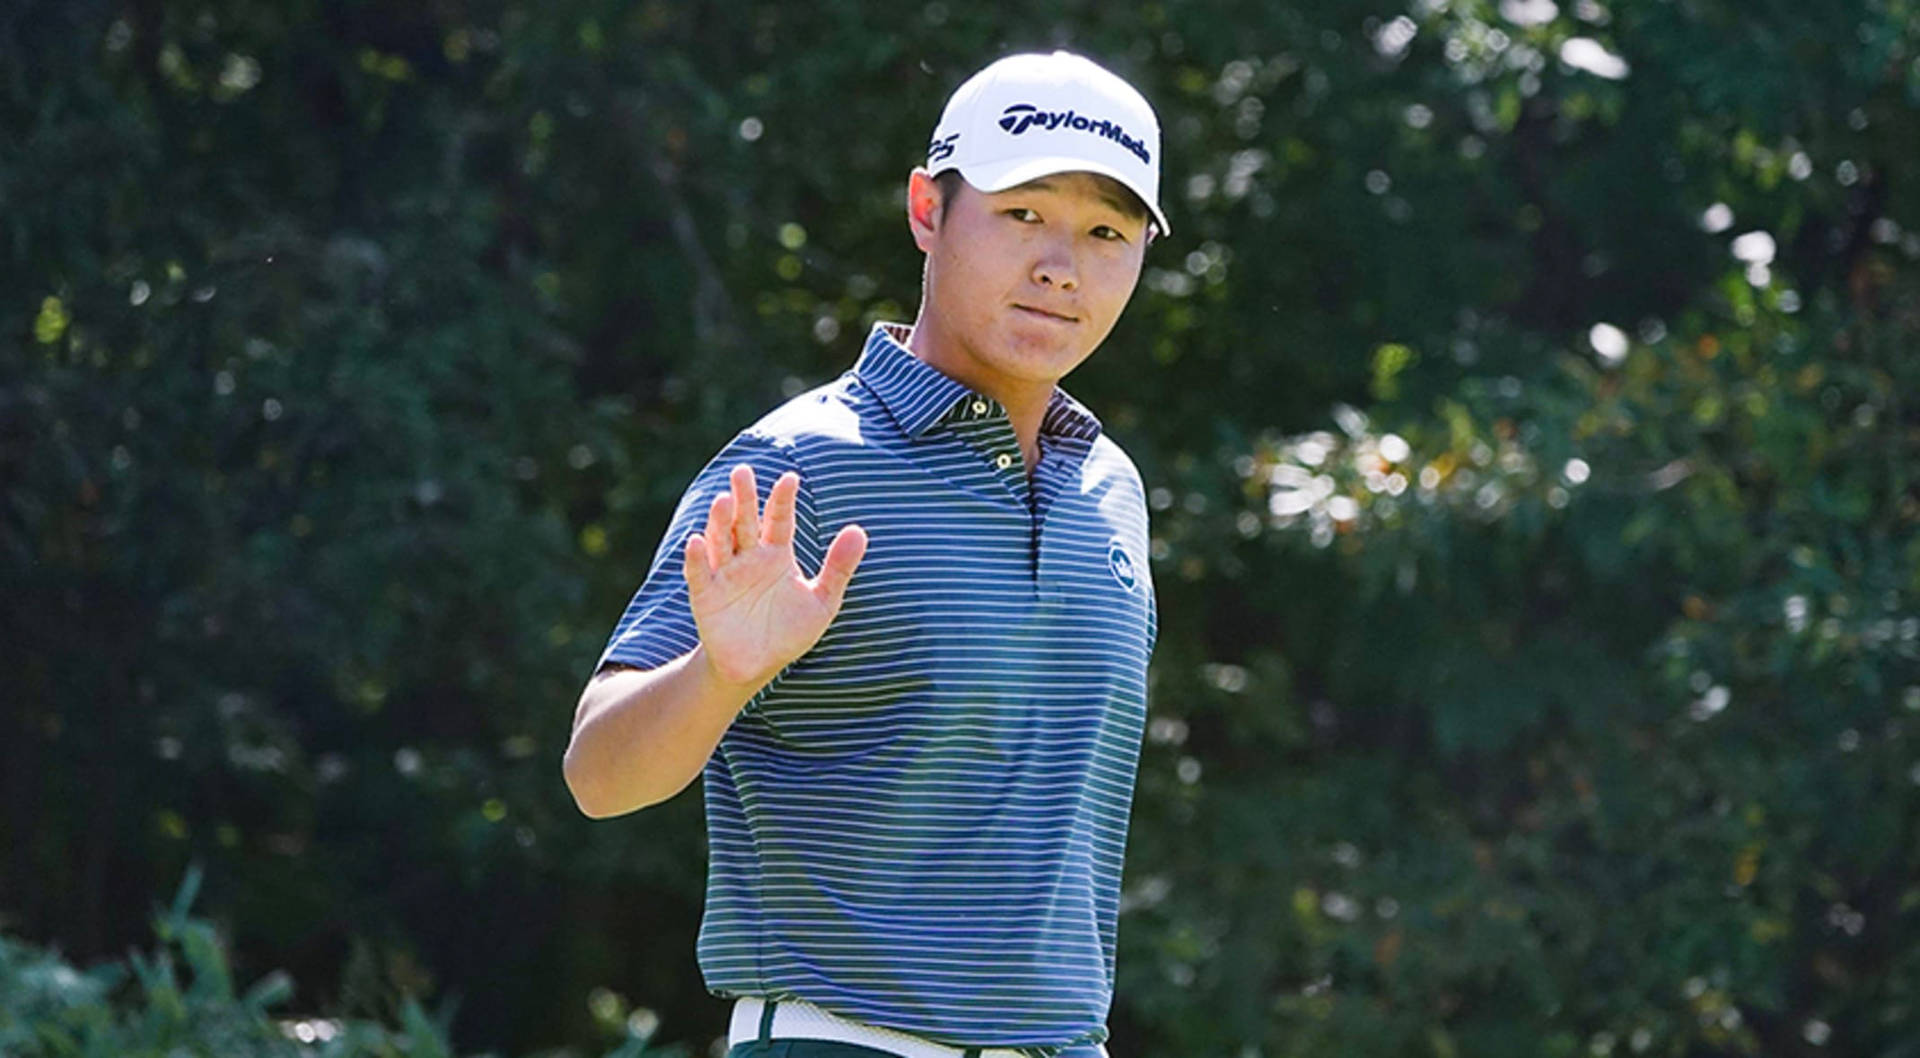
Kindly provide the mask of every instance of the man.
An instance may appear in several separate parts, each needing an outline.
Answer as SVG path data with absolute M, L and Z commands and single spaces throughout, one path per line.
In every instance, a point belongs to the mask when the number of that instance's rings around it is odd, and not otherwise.
M 703 770 L 711 858 L 698 957 L 709 989 L 735 998 L 731 1056 L 1104 1056 L 1125 833 L 1145 711 L 1145 672 L 1156 629 L 1143 490 L 1135 468 L 1090 412 L 1056 386 L 1105 339 L 1136 285 L 1148 240 L 1168 228 L 1158 205 L 1158 122 L 1137 91 L 1088 59 L 1058 52 L 1007 57 L 976 74 L 950 98 L 923 167 L 908 178 L 908 226 L 926 257 L 922 303 L 914 325 L 877 324 L 852 372 L 779 408 L 735 438 L 693 482 L 579 704 L 564 774 L 584 813 L 612 817 L 672 797 Z

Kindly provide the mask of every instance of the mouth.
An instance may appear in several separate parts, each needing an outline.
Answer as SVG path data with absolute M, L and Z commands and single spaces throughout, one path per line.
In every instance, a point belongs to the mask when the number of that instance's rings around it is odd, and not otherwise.
M 1029 306 L 1017 304 L 1013 307 L 1027 315 L 1052 322 L 1069 324 L 1078 322 L 1078 318 Z

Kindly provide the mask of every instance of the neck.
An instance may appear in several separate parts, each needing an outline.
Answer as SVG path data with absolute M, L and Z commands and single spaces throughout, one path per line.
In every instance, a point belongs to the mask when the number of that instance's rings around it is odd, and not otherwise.
M 980 359 L 972 355 L 963 344 L 944 331 L 922 305 L 905 346 L 917 358 L 978 393 L 994 399 L 1006 409 L 1029 471 L 1038 462 L 1038 435 L 1056 383 L 1011 378 L 983 367 Z

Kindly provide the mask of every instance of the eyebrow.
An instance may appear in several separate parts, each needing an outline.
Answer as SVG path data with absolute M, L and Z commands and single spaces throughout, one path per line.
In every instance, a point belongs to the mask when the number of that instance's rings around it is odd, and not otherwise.
M 1123 217 L 1132 218 L 1134 214 L 1125 201 L 1109 192 L 1101 185 L 1096 184 L 1098 198 Z M 1046 178 L 1040 177 L 1023 183 L 1020 188 L 1059 193 L 1061 188 Z

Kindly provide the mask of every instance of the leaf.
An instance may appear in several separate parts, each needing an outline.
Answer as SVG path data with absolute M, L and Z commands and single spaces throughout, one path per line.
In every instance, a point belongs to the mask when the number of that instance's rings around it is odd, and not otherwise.
M 263 1013 L 269 1008 L 291 1000 L 295 992 L 294 981 L 284 970 L 275 970 L 266 975 L 249 988 L 241 999 L 242 1004 L 258 1013 Z
M 198 1003 L 214 1003 L 231 1001 L 234 997 L 232 978 L 226 956 L 213 924 L 200 920 L 189 920 L 177 936 L 194 977 L 189 996 Z
M 451 1058 L 450 1052 L 441 1034 L 441 1030 L 428 1016 L 415 998 L 409 995 L 402 1004 L 401 1021 L 408 1049 L 409 1058 Z

